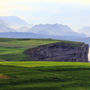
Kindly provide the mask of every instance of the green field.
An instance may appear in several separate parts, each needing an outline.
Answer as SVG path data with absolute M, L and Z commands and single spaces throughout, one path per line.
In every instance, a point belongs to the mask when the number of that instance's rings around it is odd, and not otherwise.
M 79 42 L 63 41 L 59 40 L 45 39 L 14 39 L 4 38 L 0 38 L 0 61 L 29 61 L 27 60 L 31 61 L 31 60 L 28 56 L 24 54 L 24 51 L 28 49 L 29 48 L 33 48 L 38 46 L 52 43 L 61 42 L 65 43 L 69 43 L 70 45 L 77 46 L 81 45 L 81 43 Z
M 90 63 L 69 62 L 54 62 L 36 61 L 32 61 L 28 56 L 24 54 L 24 51 L 28 49 L 29 48 L 37 47 L 38 46 L 47 44 L 59 42 L 68 43 L 71 45 L 75 46 L 79 46 L 83 43 L 77 42 L 66 41 L 47 39 L 12 39 L 0 38 L 0 90 L 90 90 Z
M 63 62 L 42 62 L 38 61 L 38 62 L 31 61 L 29 62 L 0 62 L 0 90 L 90 90 L 90 65 L 89 63 L 85 63 Z
M 0 61 L 26 61 L 30 60 L 27 55 L 23 54 L 25 53 L 23 52 L 29 48 L 32 48 L 37 46 L 51 43 L 59 42 L 59 40 L 44 39 L 12 39 L 0 38 Z

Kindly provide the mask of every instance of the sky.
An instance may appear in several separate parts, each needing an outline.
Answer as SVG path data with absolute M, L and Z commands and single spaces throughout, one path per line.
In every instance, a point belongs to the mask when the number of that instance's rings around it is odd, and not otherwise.
M 69 25 L 72 29 L 76 31 L 83 27 L 85 27 L 90 26 L 90 0 L 0 0 L 0 16 L 17 16 L 25 20 L 30 24 L 41 24 L 39 23 L 45 24 L 47 23 L 48 24 L 61 23 L 59 24 Z

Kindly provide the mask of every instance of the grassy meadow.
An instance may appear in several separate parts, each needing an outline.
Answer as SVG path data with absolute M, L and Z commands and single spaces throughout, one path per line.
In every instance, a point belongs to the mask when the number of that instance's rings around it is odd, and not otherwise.
M 70 45 L 77 46 L 78 46 L 82 43 L 78 42 L 66 41 L 59 40 L 45 39 L 16 39 L 4 38 L 0 38 L 0 61 L 29 61 L 27 60 L 31 61 L 28 56 L 24 54 L 24 51 L 28 49 L 29 48 L 33 48 L 38 46 L 52 43 L 61 42 L 66 43 L 70 43 Z
M 72 45 L 77 46 L 82 44 L 79 42 L 64 41 L 48 39 L 12 39 L 0 38 L 0 90 L 90 90 L 90 63 L 69 62 L 56 62 L 34 61 L 30 60 L 30 59 L 26 54 L 25 56 L 24 51 L 28 49 L 29 48 L 31 48 L 46 44 L 55 43 L 57 42 L 70 43 L 70 45 Z
M 0 90 L 90 90 L 90 65 L 89 63 L 69 62 L 45 62 L 37 61 L 39 62 L 33 61 L 27 61 L 25 62 L 19 61 L 15 62 L 0 62 Z
M 59 42 L 59 40 L 44 39 L 12 39 L 0 38 L 0 61 L 26 61 L 30 60 L 27 55 L 23 54 L 25 53 L 23 52 L 29 48 L 33 48 L 38 46 L 41 45 L 52 43 Z

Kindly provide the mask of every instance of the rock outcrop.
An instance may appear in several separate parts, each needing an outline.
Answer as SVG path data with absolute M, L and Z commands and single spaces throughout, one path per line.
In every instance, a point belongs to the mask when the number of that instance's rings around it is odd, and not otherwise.
M 31 49 L 25 51 L 25 55 L 26 54 L 30 56 L 30 59 L 37 61 L 58 61 L 73 62 L 88 62 L 88 56 L 89 46 L 88 45 L 83 43 L 76 44 L 61 42 L 57 43 L 56 43 L 44 45 L 39 46 L 35 48 L 31 48 Z

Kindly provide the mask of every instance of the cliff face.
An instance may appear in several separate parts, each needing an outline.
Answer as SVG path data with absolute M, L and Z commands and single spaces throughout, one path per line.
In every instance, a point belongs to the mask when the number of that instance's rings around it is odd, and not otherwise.
M 29 55 L 32 60 L 41 61 L 58 61 L 73 62 L 88 62 L 88 56 L 89 46 L 86 44 L 82 43 L 78 45 L 73 45 L 69 43 L 54 43 L 52 44 L 44 45 L 34 48 L 30 49 L 26 51 L 25 50 L 25 54 Z

